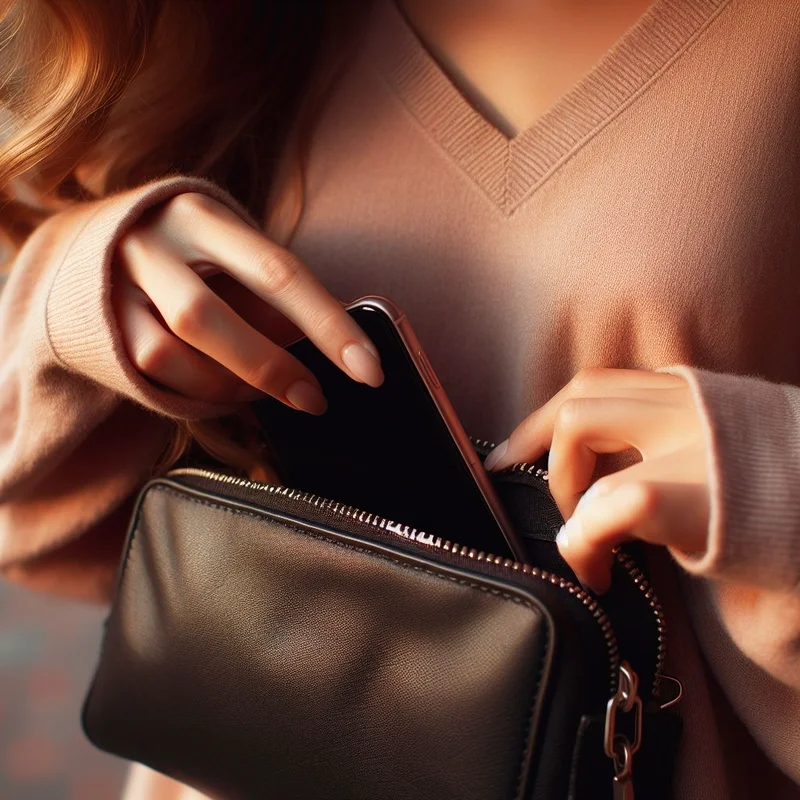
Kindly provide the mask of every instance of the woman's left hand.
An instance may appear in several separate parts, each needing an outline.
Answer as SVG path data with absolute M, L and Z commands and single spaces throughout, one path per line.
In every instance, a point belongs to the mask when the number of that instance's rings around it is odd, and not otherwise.
M 560 551 L 581 581 L 598 593 L 606 590 L 610 582 L 611 549 L 626 539 L 634 538 L 692 553 L 706 550 L 709 521 L 709 498 L 707 456 L 702 421 L 685 379 L 664 373 L 635 370 L 593 368 L 581 371 L 562 390 L 524 420 L 485 462 L 488 469 L 496 470 L 517 462 L 533 462 L 549 450 L 549 487 L 566 522 L 557 539 Z M 596 481 L 587 493 L 599 453 L 617 453 L 634 447 L 644 460 Z

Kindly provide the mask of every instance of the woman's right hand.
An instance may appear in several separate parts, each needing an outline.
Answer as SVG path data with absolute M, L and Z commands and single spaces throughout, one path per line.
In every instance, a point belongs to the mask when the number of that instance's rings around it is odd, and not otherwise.
M 178 195 L 144 215 L 118 243 L 112 300 L 126 350 L 136 368 L 148 378 L 185 397 L 218 403 L 246 402 L 268 394 L 292 407 L 321 415 L 327 404 L 316 377 L 269 336 L 270 320 L 276 334 L 288 319 L 352 379 L 377 387 L 384 380 L 375 346 L 351 317 L 296 256 L 271 241 L 226 206 L 202 193 L 190 192 Z M 245 298 L 250 314 L 238 313 L 206 280 L 220 272 L 234 281 Z

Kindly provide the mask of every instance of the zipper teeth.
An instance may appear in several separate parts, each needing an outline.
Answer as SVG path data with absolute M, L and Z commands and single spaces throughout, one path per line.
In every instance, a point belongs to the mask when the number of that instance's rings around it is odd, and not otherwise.
M 644 574 L 633 559 L 627 554 L 617 549 L 616 557 L 621 566 L 628 572 L 634 583 L 642 593 L 649 604 L 655 617 L 657 633 L 657 643 L 656 668 L 653 681 L 652 692 L 654 696 L 658 696 L 666 655 L 667 638 L 666 633 L 666 619 L 662 605 L 653 588 Z M 545 481 L 549 479 L 548 471 L 527 463 L 516 463 L 498 472 L 499 474 L 508 473 L 521 473 L 532 475 Z M 477 439 L 472 439 L 474 446 L 490 451 L 496 447 L 496 443 L 487 440 Z
M 656 668 L 653 683 L 652 692 L 654 696 L 658 697 L 666 654 L 666 620 L 662 605 L 652 586 L 634 560 L 627 554 L 621 551 L 617 551 L 616 556 L 620 564 L 627 570 L 635 584 L 647 600 L 656 619 L 657 635 L 657 645 Z
M 528 462 L 516 463 L 498 471 L 498 474 L 511 473 L 524 473 L 541 479 L 547 481 L 549 476 L 548 471 Z M 493 450 L 498 445 L 488 440 L 470 438 L 474 446 L 489 451 Z
M 617 550 L 616 555 L 618 561 L 629 574 L 634 583 L 643 594 L 651 608 L 656 620 L 657 640 L 656 670 L 654 677 L 652 691 L 654 696 L 658 696 L 666 655 L 667 638 L 666 633 L 666 620 L 662 605 L 652 586 L 634 560 L 627 554 Z M 499 474 L 516 472 L 535 476 L 545 481 L 549 479 L 548 471 L 527 463 L 517 463 L 499 471 Z M 490 451 L 496 447 L 495 443 L 488 440 L 472 439 L 473 445 Z
M 618 644 L 609 618 L 597 601 L 579 586 L 568 580 L 548 571 L 524 563 L 494 555 L 425 533 L 410 526 L 397 523 L 379 515 L 361 510 L 337 501 L 289 487 L 255 482 L 234 476 L 197 468 L 180 468 L 171 471 L 167 476 L 198 476 L 222 483 L 260 491 L 313 505 L 317 508 L 351 518 L 363 524 L 368 524 L 422 545 L 439 549 L 480 562 L 494 565 L 543 580 L 569 593 L 585 606 L 600 627 L 608 650 L 610 666 L 610 694 L 615 693 L 617 686 L 617 675 L 620 663 Z
M 543 469 L 533 464 L 524 462 L 520 463 L 516 463 L 504 469 L 499 471 L 499 474 L 506 473 L 523 473 L 540 478 L 545 481 L 549 481 L 549 474 L 548 470 Z

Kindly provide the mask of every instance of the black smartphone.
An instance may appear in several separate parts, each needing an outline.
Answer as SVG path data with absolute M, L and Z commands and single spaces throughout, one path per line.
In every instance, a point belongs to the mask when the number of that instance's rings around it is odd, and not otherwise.
M 524 560 L 524 547 L 515 533 L 474 448 L 459 421 L 403 312 L 384 297 L 365 297 L 353 303 L 347 309 L 377 347 L 386 381 L 376 389 L 351 380 L 305 337 L 286 348 L 316 375 L 329 402 L 326 413 L 317 417 L 292 409 L 271 397 L 252 404 L 276 460 L 280 477 L 286 484 L 376 514 L 444 539 L 495 555 Z

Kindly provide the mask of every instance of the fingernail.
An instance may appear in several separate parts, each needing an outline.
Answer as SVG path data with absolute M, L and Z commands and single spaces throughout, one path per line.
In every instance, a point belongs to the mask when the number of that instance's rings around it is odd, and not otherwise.
M 574 513 L 564 524 L 559 532 L 566 548 L 580 539 L 583 533 L 583 527 L 580 519 Z
M 559 531 L 559 535 L 565 547 L 569 547 L 571 542 L 575 542 L 582 533 L 582 527 L 580 519 L 574 514 L 567 520 Z M 556 541 L 560 544 L 558 535 Z
M 378 359 L 366 346 L 354 342 L 345 346 L 342 351 L 342 360 L 346 367 L 356 379 L 373 387 L 379 387 L 385 378 Z
M 320 390 L 315 386 L 304 380 L 300 380 L 289 386 L 285 393 L 286 399 L 297 409 L 316 415 L 320 415 L 324 413 L 327 408 L 327 403 L 326 399 Z
M 364 346 L 375 358 L 380 364 L 380 356 L 378 351 L 375 345 L 370 341 L 364 342 Z
M 500 464 L 501 460 L 508 450 L 509 440 L 507 439 L 499 444 L 489 453 L 484 462 L 485 470 L 490 471 L 496 469 Z
M 569 536 L 565 525 L 562 525 L 557 535 L 555 540 L 559 550 L 563 550 L 568 549 L 569 545 Z

